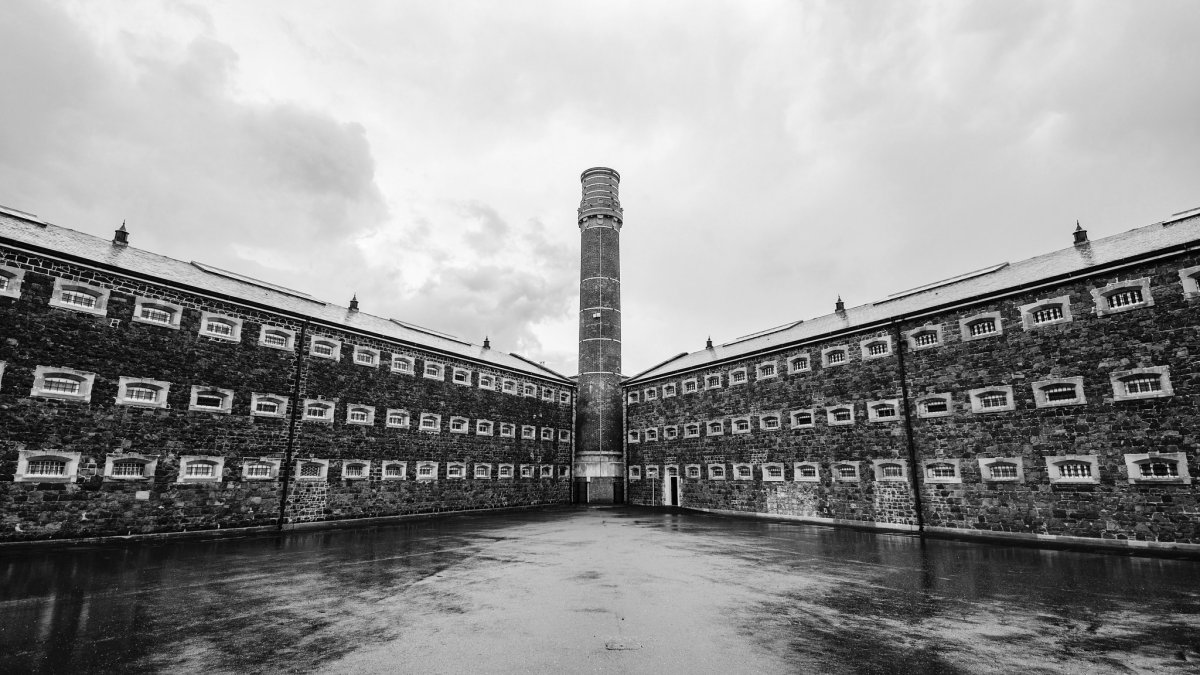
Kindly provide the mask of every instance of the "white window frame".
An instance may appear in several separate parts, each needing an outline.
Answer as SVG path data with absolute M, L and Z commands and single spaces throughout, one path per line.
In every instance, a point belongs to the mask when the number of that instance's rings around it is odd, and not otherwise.
M 352 362 L 355 366 L 374 368 L 378 368 L 380 364 L 380 350 L 373 348 L 359 345 L 355 345 L 353 349 Z M 361 355 L 368 355 L 370 358 L 369 362 L 364 362 L 359 360 Z
M 1100 480 L 1100 467 L 1097 455 L 1073 455 L 1045 456 L 1047 473 L 1051 484 L 1098 484 Z M 1065 477 L 1061 475 L 1061 466 L 1073 462 L 1079 462 L 1090 465 L 1090 476 L 1084 477 Z
M 663 436 L 664 440 L 675 440 L 679 438 L 680 432 L 678 425 L 665 425 L 663 431 Z
M 804 461 L 799 462 L 793 462 L 793 482 L 820 482 L 821 478 L 821 471 L 819 462 Z M 801 474 L 804 467 L 809 467 L 813 468 L 815 472 L 813 476 L 805 476 Z
M 746 462 L 734 462 L 732 465 L 732 474 L 734 480 L 748 480 L 753 481 L 754 477 L 753 464 Z
M 677 396 L 678 390 L 677 384 L 673 382 L 669 383 L 662 384 L 662 398 L 671 398 Z
M 289 401 L 289 397 L 267 393 L 251 392 L 250 412 L 250 416 L 272 418 L 283 418 L 288 414 Z M 261 402 L 273 402 L 278 405 L 279 411 L 275 413 L 270 413 L 259 411 L 257 406 Z
M 432 413 L 422 413 L 419 418 L 418 431 L 426 433 L 441 433 L 441 415 Z M 433 421 L 433 427 L 427 425 L 427 421 Z
M 742 415 L 730 419 L 730 433 L 733 435 L 743 435 L 752 433 L 753 429 L 750 415 Z M 739 426 L 744 426 L 744 429 L 739 429 Z
M 521 425 L 521 440 L 537 440 L 537 431 L 535 426 L 531 425 Z
M 555 477 L 554 470 L 554 465 L 550 464 L 543 464 L 539 466 L 539 479 L 546 478 L 552 479 Z
M 467 480 L 467 466 L 466 462 L 460 461 L 450 461 L 446 463 L 446 480 Z
M 392 409 L 390 408 L 385 410 L 385 427 L 390 428 L 410 428 L 412 419 L 411 415 L 407 409 Z M 403 421 L 399 423 L 392 422 L 393 415 L 403 415 Z
M 512 395 L 520 395 L 520 390 L 518 384 L 515 380 L 508 378 L 501 378 L 501 392 Z
M 658 441 L 658 429 L 654 427 L 642 429 L 642 436 L 645 442 L 653 442 Z
M 1125 281 L 1112 282 L 1100 288 L 1094 288 L 1090 290 L 1094 303 L 1094 312 L 1098 317 L 1151 307 L 1155 305 L 1151 290 L 1150 277 L 1141 278 Z M 1142 297 L 1141 301 L 1118 307 L 1110 307 L 1108 301 L 1111 296 L 1130 290 L 1138 290 Z
M 636 390 L 631 390 L 627 392 L 626 401 L 627 405 L 631 405 L 636 404 L 640 402 L 640 392 Z
M 521 479 L 530 478 L 536 478 L 536 466 L 529 464 L 521 464 L 519 467 L 519 475 Z
M 997 385 L 973 389 L 968 392 L 972 413 L 979 414 L 986 414 L 1015 411 L 1016 407 L 1013 386 L 1009 385 Z M 992 392 L 1004 392 L 1007 396 L 1007 404 L 1002 407 L 983 408 L 982 404 L 982 395 Z
M 786 362 L 788 366 L 788 374 L 794 374 L 811 372 L 812 364 L 812 359 L 809 351 L 803 351 L 787 357 Z M 799 359 L 803 359 L 803 365 L 798 365 Z
M 862 462 L 859 460 L 842 460 L 831 463 L 830 467 L 831 477 L 834 482 L 848 482 L 855 483 L 862 482 Z M 844 466 L 853 468 L 855 472 L 853 476 L 843 476 L 838 469 Z
M 704 423 L 704 433 L 706 437 L 724 436 L 724 420 L 714 419 L 714 420 L 710 420 Z M 720 429 L 715 432 L 712 428 L 713 425 L 719 425 Z
M 461 386 L 473 386 L 472 377 L 472 370 L 460 367 L 452 367 L 452 374 L 451 379 L 452 383 Z
M 81 453 L 77 452 L 42 449 L 26 450 L 18 450 L 18 457 L 13 482 L 59 483 L 74 482 L 78 474 L 78 470 L 81 459 Z M 47 461 L 62 462 L 64 466 L 64 473 L 51 475 L 29 474 L 29 463 Z
M 805 409 L 798 409 L 790 411 L 788 416 L 789 424 L 789 428 L 793 429 L 810 428 L 814 428 L 816 419 L 814 407 Z M 798 423 L 797 416 L 801 414 L 809 414 L 809 423 Z
M 496 480 L 512 480 L 516 478 L 516 472 L 514 464 L 508 463 L 501 463 L 496 465 Z
M 445 378 L 446 364 L 426 359 L 423 363 L 421 373 L 422 378 L 445 382 Z M 434 371 L 432 374 L 430 371 L 431 367 Z
M 393 354 L 390 365 L 390 369 L 392 373 L 408 375 L 415 375 L 415 367 L 416 359 L 411 356 L 400 354 Z M 404 367 L 399 365 L 404 363 Z
M 643 399 L 647 401 L 658 400 L 658 391 L 657 387 L 649 387 L 643 390 Z
M 1127 473 L 1127 480 L 1129 484 L 1191 484 L 1192 480 L 1188 466 L 1186 453 L 1181 452 L 1169 453 L 1150 453 L 1128 454 L 1123 455 Z M 1178 476 L 1155 477 L 1151 476 L 1141 476 L 1140 465 L 1152 462 L 1157 459 L 1172 462 L 1176 465 Z
M 1019 310 L 1024 330 L 1030 331 L 1049 326 L 1058 325 L 1071 322 L 1073 318 L 1071 307 L 1071 299 L 1069 294 L 1041 299 L 1034 302 L 1019 306 Z M 1061 309 L 1062 317 L 1039 323 L 1035 323 L 1034 314 L 1039 310 L 1058 305 Z
M 475 426 L 476 427 L 475 431 L 476 435 L 485 436 L 490 436 L 494 435 L 494 424 L 491 420 L 477 419 Z
M 767 380 L 780 377 L 780 366 L 776 360 L 767 360 L 759 363 L 755 365 L 755 376 L 756 380 Z M 764 368 L 770 368 L 771 372 L 768 375 L 763 373 Z
M 258 341 L 258 346 L 285 351 L 293 351 L 295 345 L 296 331 L 291 329 L 265 324 L 260 327 L 260 333 Z M 268 334 L 278 334 L 283 336 L 285 340 L 285 345 L 278 345 L 272 344 L 267 341 Z
M 958 484 L 962 483 L 961 459 L 941 458 L 922 459 L 923 483 L 940 484 Z M 931 470 L 936 465 L 947 465 L 953 467 L 954 475 L 949 477 L 937 476 L 932 475 Z
M 337 400 L 315 399 L 304 399 L 303 406 L 301 410 L 301 417 L 302 421 L 332 424 L 336 413 Z M 327 410 L 328 415 L 319 417 L 311 414 L 309 411 L 309 407 L 319 407 Z
M 871 467 L 876 481 L 881 482 L 896 483 L 909 481 L 909 468 L 906 460 L 895 458 L 885 458 L 881 459 L 871 459 Z M 884 476 L 884 469 L 885 465 L 898 465 L 901 469 L 901 476 Z
M 1137 368 L 1110 372 L 1109 377 L 1114 396 L 1114 401 L 1123 401 L 1140 400 L 1169 397 L 1174 395 L 1169 366 L 1153 366 L 1151 367 Z M 1124 380 L 1139 375 L 1159 375 L 1160 391 L 1130 394 L 1127 392 Z
M 881 399 L 867 402 L 868 421 L 874 423 L 895 423 L 901 421 L 903 412 L 900 405 L 899 399 Z M 877 407 L 889 406 L 893 409 L 895 414 L 890 417 L 879 417 Z
M 541 427 L 539 437 L 540 441 L 546 441 L 550 442 L 554 441 L 554 429 L 549 427 Z
M 1082 376 L 1059 378 L 1036 381 L 1031 384 L 1035 401 L 1035 407 L 1040 408 L 1082 405 L 1086 403 Z M 1077 396 L 1071 400 L 1053 401 L 1049 400 L 1045 389 L 1057 385 L 1072 385 Z
M 859 344 L 860 350 L 860 357 L 862 361 L 866 361 L 888 357 L 894 355 L 894 347 L 891 335 L 882 335 L 861 340 Z M 882 342 L 885 346 L 887 350 L 879 354 L 870 354 L 868 349 L 872 346 Z
M 783 482 L 786 480 L 785 467 L 784 463 L 774 462 L 760 464 L 760 473 L 762 482 Z M 778 469 L 779 475 L 776 477 L 769 475 L 772 468 Z
M 159 457 L 141 453 L 131 452 L 127 453 L 119 452 L 106 455 L 102 478 L 106 481 L 129 482 L 151 482 L 155 476 Z M 120 476 L 114 475 L 115 464 L 127 462 L 139 463 L 143 465 L 142 475 L 136 476 Z
M 169 382 L 121 376 L 118 381 L 118 391 L 115 401 L 116 405 L 163 409 L 169 408 L 168 396 L 171 386 Z M 149 402 L 138 399 L 128 398 L 128 387 L 136 387 L 140 385 L 150 389 L 157 390 L 158 394 L 155 400 Z
M 570 472 L 571 468 L 570 465 L 564 464 L 558 466 L 558 478 L 567 478 L 570 476 Z
M 540 388 L 541 392 L 541 400 L 553 402 L 555 399 L 555 390 L 552 388 L 544 386 Z
M 823 368 L 830 368 L 844 366 L 850 364 L 849 349 L 847 346 L 833 346 L 821 349 L 821 360 Z M 831 354 L 838 351 L 843 352 L 846 358 L 839 362 L 831 362 L 829 358 Z
M 697 480 L 702 478 L 702 474 L 701 465 L 697 464 L 688 464 L 684 466 L 683 478 Z
M 224 414 L 231 414 L 234 400 L 234 391 L 230 389 L 224 389 L 199 385 L 192 385 L 190 394 L 188 411 Z M 198 405 L 198 399 L 202 396 L 208 397 L 213 396 L 222 398 L 222 405 L 216 408 Z
M 980 470 L 981 476 L 981 481 L 989 483 L 1023 483 L 1025 479 L 1024 474 L 1024 458 L 1020 456 L 1011 456 L 1007 457 L 979 457 L 977 460 Z M 996 464 L 1006 464 L 1015 466 L 1016 477 L 993 477 L 991 471 L 992 466 Z
M 200 336 L 227 342 L 240 342 L 243 325 L 243 320 L 239 318 L 214 312 L 202 311 L 198 332 Z M 224 323 L 230 325 L 231 335 L 225 335 L 212 331 L 208 328 L 210 322 Z
M 310 337 L 309 344 L 308 355 L 315 358 L 327 359 L 340 362 L 342 346 L 341 340 L 324 336 L 315 335 Z M 316 351 L 316 347 L 318 343 L 328 345 L 331 349 L 331 354 L 321 354 Z
M 704 376 L 704 389 L 707 390 L 721 389 L 723 384 L 721 374 L 717 373 L 713 373 Z M 709 381 L 713 378 L 716 378 L 716 382 L 714 385 Z
M 183 311 L 182 305 L 163 300 L 141 296 L 136 296 L 134 309 L 131 321 L 135 323 L 140 323 L 179 330 Z M 144 309 L 156 310 L 169 313 L 170 318 L 166 323 L 142 316 Z
M 349 425 L 366 426 L 374 426 L 375 422 L 375 407 L 361 404 L 348 404 L 346 407 L 345 423 Z M 352 414 L 357 411 L 366 413 L 367 420 L 352 420 Z
M 637 481 L 641 480 L 641 466 L 629 466 L 627 472 L 629 481 Z
M 20 298 L 25 274 L 25 270 L 13 267 L 5 266 L 0 266 L 0 276 L 7 278 L 8 283 L 4 288 L 0 289 L 0 297 Z
M 727 480 L 728 472 L 724 464 L 722 463 L 708 463 L 706 469 L 706 473 L 708 480 L 721 481 Z M 717 471 L 713 472 L 715 468 Z
M 974 314 L 959 320 L 960 333 L 960 337 L 963 342 L 967 342 L 978 340 L 990 339 L 1004 334 L 1004 326 L 1001 313 L 997 311 Z M 978 335 L 972 335 L 970 326 L 978 322 L 991 319 L 995 327 L 995 332 Z
M 95 377 L 94 373 L 67 368 L 59 368 L 39 365 L 35 367 L 33 384 L 31 388 L 30 397 L 49 398 L 78 401 L 89 402 L 93 389 Z M 60 376 L 79 381 L 79 391 L 75 393 L 59 392 L 46 390 L 46 378 Z
M 478 378 L 478 388 L 485 390 L 496 390 L 497 377 L 493 374 L 480 372 Z
M 685 395 L 696 394 L 701 390 L 699 378 L 687 378 L 682 381 L 682 393 Z M 688 390 L 689 382 L 692 387 L 691 391 Z
M 90 284 L 55 277 L 53 291 L 48 303 L 50 307 L 99 316 L 106 316 L 110 295 L 110 290 Z M 82 293 L 95 297 L 95 307 L 86 307 L 62 301 L 61 297 L 64 292 Z
M 831 406 L 826 406 L 827 420 L 827 424 L 831 426 L 844 426 L 853 425 L 858 421 L 854 404 L 838 404 Z M 836 420 L 835 415 L 836 411 L 847 409 L 850 411 L 850 420 Z
M 559 429 L 557 434 L 558 438 L 558 442 L 571 442 L 571 431 L 563 429 Z
M 415 467 L 415 479 L 419 481 L 437 481 L 439 478 L 439 462 L 417 461 Z M 429 469 L 428 475 L 422 475 L 423 469 Z
M 696 422 L 683 424 L 683 438 L 698 438 L 701 436 L 701 432 L 705 425 Z M 695 431 L 689 431 L 689 427 L 693 427 Z
M 919 351 L 940 348 L 944 343 L 943 324 L 927 324 L 922 326 L 916 327 L 904 333 L 904 336 L 910 351 Z M 927 333 L 931 333 L 935 335 L 935 341 L 931 344 L 919 345 L 917 339 L 917 335 L 922 335 Z
M 748 384 L 750 381 L 748 368 L 744 366 L 729 370 L 727 374 L 728 386 L 730 387 Z M 741 377 L 740 381 L 736 378 L 739 374 Z
M 952 394 L 947 392 L 929 394 L 919 397 L 914 401 L 917 417 L 925 419 L 944 417 L 950 416 L 954 414 L 954 404 Z M 935 400 L 940 400 L 944 402 L 947 410 L 938 412 L 938 411 L 931 412 L 927 410 L 925 404 Z
M 521 387 L 522 389 L 522 396 L 530 398 L 537 398 L 537 385 L 530 383 L 523 383 Z
M 646 465 L 645 468 L 645 475 L 644 473 L 646 479 L 659 479 L 661 474 L 659 466 L 655 465 Z
M 240 475 L 242 481 L 264 481 L 277 480 L 280 474 L 280 469 L 282 465 L 282 459 L 271 457 L 246 457 L 242 459 Z M 266 476 L 251 476 L 249 470 L 252 464 L 257 464 L 269 466 L 269 474 Z
M 571 392 L 567 391 L 560 391 L 558 399 L 559 404 L 564 405 L 571 405 L 572 401 L 572 397 Z
M 492 480 L 492 464 L 488 463 L 473 463 L 471 478 L 474 480 Z
M 501 422 L 499 425 L 499 436 L 503 438 L 516 438 L 516 424 L 509 422 Z
M 459 416 L 451 416 L 449 420 L 449 433 L 454 434 L 463 434 L 465 435 L 470 433 L 470 418 Z
M 381 463 L 380 480 L 386 481 L 391 480 L 408 480 L 407 467 L 407 462 L 403 461 L 389 460 L 383 460 Z M 388 468 L 399 466 L 399 475 L 388 475 Z
M 318 482 L 327 481 L 330 460 L 326 459 L 310 458 L 298 458 L 294 461 L 292 478 L 299 482 Z M 301 473 L 301 467 L 311 463 L 319 466 L 319 473 L 315 476 L 303 476 Z
M 773 412 L 766 412 L 759 415 L 759 429 L 765 431 L 772 432 L 779 431 L 784 428 L 782 422 L 782 417 L 781 413 Z M 774 426 L 770 425 L 766 422 L 772 418 L 774 421 Z
M 225 457 L 217 455 L 181 455 L 179 459 L 179 465 L 176 483 L 219 483 L 224 482 L 224 475 Z M 213 476 L 187 476 L 187 466 L 193 463 L 204 463 L 213 465 Z
M 1181 269 L 1178 272 L 1185 300 L 1200 297 L 1200 266 L 1194 266 Z

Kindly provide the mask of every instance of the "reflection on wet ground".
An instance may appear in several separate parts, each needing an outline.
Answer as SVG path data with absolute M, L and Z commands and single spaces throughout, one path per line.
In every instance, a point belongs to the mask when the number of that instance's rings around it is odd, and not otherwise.
M 64 550 L 0 550 L 0 673 L 21 672 L 828 672 L 833 673 L 1200 672 L 1200 564 L 1190 561 L 1004 547 L 631 507 L 592 509 L 569 507 L 417 520 L 386 526 L 228 539 L 78 546 Z

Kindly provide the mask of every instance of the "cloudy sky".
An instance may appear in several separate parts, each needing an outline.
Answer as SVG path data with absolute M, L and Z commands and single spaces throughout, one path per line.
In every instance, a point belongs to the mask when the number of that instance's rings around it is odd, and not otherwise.
M 579 172 L 591 166 L 612 166 L 622 174 L 625 371 L 631 374 L 669 356 L 785 322 L 829 313 L 839 292 L 851 306 L 958 273 L 1067 246 L 1078 218 L 1096 239 L 1200 205 L 1200 6 L 1198 2 L 1039 2 L 495 1 L 213 2 L 4 0 L 0 5 L 0 204 L 36 213 L 54 223 L 106 237 L 126 219 L 134 245 L 181 259 L 208 262 L 344 304 L 357 292 L 364 311 L 425 325 L 539 360 L 570 374 L 576 371 Z

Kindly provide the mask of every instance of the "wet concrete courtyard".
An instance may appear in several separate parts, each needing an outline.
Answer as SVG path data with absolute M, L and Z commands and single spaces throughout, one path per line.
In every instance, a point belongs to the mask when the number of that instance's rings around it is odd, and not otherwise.
M 77 546 L 65 549 L 0 550 L 0 672 L 341 672 L 901 673 L 1200 672 L 1200 562 L 974 544 L 634 507 L 592 509 L 563 507 L 416 520 L 384 526 L 239 538 Z

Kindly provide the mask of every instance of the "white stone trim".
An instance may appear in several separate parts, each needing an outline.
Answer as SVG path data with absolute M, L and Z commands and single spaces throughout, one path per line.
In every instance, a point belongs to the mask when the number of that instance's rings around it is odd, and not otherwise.
M 734 462 L 732 465 L 732 474 L 734 480 L 753 480 L 754 478 L 753 465 L 750 463 L 740 462 Z
M 1015 397 L 1012 385 L 997 385 L 973 389 L 968 392 L 972 412 L 979 414 L 986 414 L 1010 411 L 1015 410 Z M 981 396 L 993 392 L 1002 392 L 1006 394 L 1007 398 L 1007 403 L 1003 406 L 983 408 Z
M 273 457 L 247 457 L 242 460 L 240 476 L 242 481 L 260 481 L 277 480 L 279 476 L 282 463 L 282 459 Z M 264 476 L 254 476 L 250 475 L 250 467 L 255 464 L 264 465 L 268 467 L 268 475 Z
M 647 401 L 658 400 L 658 391 L 657 387 L 648 387 L 643 390 L 643 400 L 649 402 Z
M 320 422 L 318 423 L 332 424 L 335 416 L 337 400 L 313 399 L 304 399 L 301 411 L 301 421 Z M 314 414 L 310 409 L 319 409 L 325 411 L 320 415 Z
M 1200 266 L 1194 266 L 1178 270 L 1178 272 L 1185 299 L 1200 297 Z
M 756 364 L 755 369 L 755 376 L 756 380 L 765 380 L 779 377 L 780 371 L 778 364 L 776 360 L 768 360 Z
M 539 479 L 543 478 L 547 478 L 554 479 L 554 465 L 550 464 L 543 464 L 539 466 Z
M 341 341 L 337 339 L 318 335 L 312 335 L 309 340 L 309 344 L 308 355 L 312 357 L 340 361 L 342 345 Z M 319 344 L 329 349 L 329 354 L 320 353 L 317 348 Z
M 817 462 L 804 461 L 793 463 L 793 482 L 819 482 L 821 478 L 820 464 Z M 803 475 L 804 468 L 812 468 L 815 474 L 811 476 Z
M 250 412 L 250 416 L 274 418 L 282 418 L 287 415 L 289 403 L 289 397 L 267 393 L 251 392 Z M 274 403 L 278 408 L 276 412 L 265 412 L 259 410 L 259 404 Z
M 728 476 L 728 472 L 724 464 L 720 463 L 711 463 L 707 465 L 707 474 L 709 480 L 714 480 L 725 481 Z
M 789 411 L 789 428 L 793 429 L 806 428 L 811 428 L 815 426 L 815 408 L 807 408 Z M 800 418 L 804 415 L 808 415 L 808 422 L 802 422 Z
M 179 459 L 179 466 L 176 483 L 219 483 L 224 481 L 224 469 L 226 457 L 218 455 L 181 455 Z M 212 476 L 187 476 L 188 465 L 195 463 L 212 465 Z
M 659 466 L 655 465 L 646 465 L 644 474 L 646 479 L 656 479 L 660 478 L 660 470 Z
M 1129 484 L 1191 484 L 1192 480 L 1188 466 L 1186 453 L 1181 452 L 1169 453 L 1153 453 L 1125 454 L 1124 458 L 1127 474 L 1127 480 Z M 1142 465 L 1154 462 L 1156 460 L 1173 464 L 1178 474 L 1177 476 L 1143 476 L 1140 469 Z
M 81 452 L 51 450 L 19 450 L 14 482 L 59 483 L 72 482 L 76 479 L 81 458 Z M 29 473 L 29 462 L 45 461 L 62 462 L 64 465 L 62 474 L 44 474 L 34 475 Z
M 540 441 L 554 441 L 554 429 L 549 427 L 541 427 L 540 432 Z
M 392 373 L 411 375 L 415 375 L 415 369 L 416 359 L 411 356 L 399 354 L 393 354 L 390 365 L 390 369 Z
M 475 423 L 475 434 L 481 436 L 494 436 L 495 426 L 491 420 L 481 419 L 477 419 Z
M 665 440 L 676 440 L 680 435 L 680 433 L 678 425 L 666 425 L 663 430 L 663 436 Z
M 18 268 L 6 266 L 0 266 L 0 277 L 8 281 L 0 290 L 0 297 L 19 298 L 24 280 L 25 270 Z
M 678 388 L 677 383 L 671 382 L 669 383 L 665 383 L 662 388 L 662 398 L 671 398 L 676 396 L 678 392 Z
M 441 433 L 441 415 L 432 413 L 422 413 L 419 418 L 418 431 L 429 433 Z
M 415 478 L 419 481 L 437 481 L 439 478 L 439 462 L 417 461 L 415 468 Z
M 784 428 L 781 413 L 773 411 L 760 413 L 759 420 L 759 429 L 770 432 L 779 431 Z
M 352 362 L 355 366 L 374 368 L 379 368 L 381 354 L 379 349 L 359 345 L 355 345 L 353 349 Z M 361 357 L 366 357 L 363 361 Z
M 988 339 L 1000 336 L 1004 334 L 1004 326 L 1002 317 L 999 311 L 978 313 L 959 320 L 960 337 L 963 342 L 978 340 Z M 994 332 L 977 335 L 972 335 L 971 326 L 975 324 L 989 319 L 992 320 L 995 328 Z
M 701 465 L 697 464 L 686 464 L 684 467 L 684 478 L 692 480 L 698 480 L 702 478 L 702 472 Z
M 697 438 L 701 436 L 702 424 L 697 422 L 693 422 L 691 423 L 687 423 L 683 425 L 683 438 Z
M 421 373 L 423 378 L 445 382 L 445 372 L 446 366 L 442 363 L 426 359 L 422 365 Z
M 521 425 L 521 439 L 526 440 L 536 440 L 537 436 L 537 431 L 535 426 L 531 425 Z
M 874 423 L 895 423 L 901 420 L 902 414 L 899 399 L 882 399 L 867 402 L 868 421 Z M 881 409 L 888 409 L 889 407 L 893 415 L 889 416 L 880 416 Z
M 460 416 L 451 416 L 449 420 L 449 433 L 454 434 L 469 434 L 470 430 L 470 422 L 469 418 Z M 449 468 L 449 463 L 447 465 Z
M 509 422 L 501 422 L 499 425 L 499 436 L 502 438 L 515 438 L 517 426 L 513 423 Z
M 904 337 L 910 350 L 915 351 L 934 349 L 941 347 L 944 343 L 943 325 L 939 323 L 937 324 L 928 324 L 916 327 L 908 331 L 904 332 Z M 931 334 L 935 336 L 934 342 L 928 344 L 918 344 L 918 337 L 927 334 Z
M 1046 456 L 1045 459 L 1048 476 L 1051 484 L 1098 484 L 1100 480 L 1100 469 L 1097 455 L 1073 455 Z M 1077 463 L 1090 467 L 1088 476 L 1063 476 L 1062 471 L 1064 466 Z
M 628 466 L 628 479 L 631 481 L 636 481 L 641 480 L 641 466 Z
M 1154 306 L 1155 303 L 1151 291 L 1151 285 L 1149 276 L 1137 279 L 1125 281 L 1112 282 L 1100 288 L 1094 288 L 1090 290 L 1094 304 L 1094 311 L 1097 316 L 1104 316 Z M 1116 307 L 1109 307 L 1109 298 L 1125 291 L 1134 291 L 1138 291 L 1142 297 L 1140 301 Z
M 50 398 L 76 401 L 89 402 L 94 384 L 95 373 L 67 368 L 60 368 L 38 365 L 34 371 L 34 380 L 31 388 L 30 397 Z M 75 380 L 79 385 L 78 391 L 74 393 L 47 390 L 46 378 L 56 378 Z
M 917 417 L 926 419 L 944 417 L 950 416 L 954 414 L 954 403 L 952 394 L 949 392 L 925 394 L 914 401 Z M 946 409 L 943 411 L 928 411 L 927 404 L 934 401 L 940 401 L 944 402 Z
M 274 349 L 289 351 L 294 350 L 296 334 L 296 330 L 265 324 L 260 326 L 260 333 L 258 341 L 258 346 Z M 278 336 L 282 336 L 285 341 L 284 345 L 270 344 L 267 340 L 268 333 Z
M 843 460 L 837 461 L 831 463 L 831 477 L 834 482 L 862 482 L 862 462 L 859 460 Z M 854 476 L 843 476 L 839 467 L 848 467 L 854 470 Z
M 732 387 L 747 384 L 749 383 L 749 369 L 745 366 L 731 369 L 727 372 L 728 386 Z
M 894 355 L 894 347 L 891 334 L 887 334 L 864 339 L 859 342 L 861 360 L 866 361 L 888 357 Z M 877 354 L 871 354 L 869 351 L 871 347 L 881 343 L 885 345 L 887 351 Z
M 141 453 L 131 452 L 117 452 L 108 454 L 106 458 L 102 476 L 105 481 L 132 482 L 143 482 L 150 481 L 154 478 L 159 457 Z M 139 463 L 143 465 L 142 474 L 135 476 L 122 476 L 114 475 L 115 465 L 125 463 Z
M 536 478 L 536 466 L 529 464 L 521 464 L 519 467 L 519 472 L 520 478 Z
M 742 415 L 744 416 L 733 417 L 730 421 L 731 434 L 736 435 L 748 434 L 752 432 L 753 428 L 751 423 L 751 419 L 749 415 Z
M 110 297 L 110 290 L 90 284 L 55 277 L 54 280 L 53 291 L 48 303 L 50 307 L 99 316 L 106 316 L 107 308 Z M 65 292 L 81 293 L 92 297 L 95 304 L 91 308 L 64 301 L 62 297 Z
M 499 463 L 496 468 L 496 476 L 497 480 L 511 480 L 516 477 L 514 464 L 508 463 Z
M 179 330 L 184 308 L 181 305 L 163 300 L 136 295 L 134 308 L 131 321 L 135 323 L 140 323 Z M 170 318 L 166 321 L 161 321 L 143 316 L 148 311 L 156 311 L 167 313 Z
M 403 461 L 389 460 L 384 460 L 381 462 L 380 479 L 385 481 L 390 480 L 408 480 L 407 467 L 407 462 Z M 392 467 L 399 467 L 397 471 L 393 472 L 393 475 L 389 475 L 389 469 Z
M 1032 387 L 1036 408 L 1082 405 L 1086 402 L 1082 376 L 1049 379 L 1032 382 Z M 1049 400 L 1046 389 L 1058 385 L 1071 385 L 1075 392 L 1075 398 L 1057 401 Z
M 239 318 L 214 312 L 202 311 L 199 327 L 199 335 L 212 339 L 230 342 L 240 342 L 243 324 L 243 320 Z M 227 335 L 212 329 L 213 324 L 228 326 L 231 334 Z
M 941 458 L 930 458 L 921 461 L 924 476 L 923 483 L 942 484 L 962 484 L 961 459 Z M 934 476 L 933 471 L 935 466 L 950 466 L 953 470 L 953 476 Z
M 724 435 L 724 420 L 710 420 L 704 424 L 704 428 L 705 436 L 720 436 Z
M 467 476 L 467 464 L 463 461 L 448 461 L 446 464 L 446 480 L 466 480 Z
M 390 408 L 385 410 L 385 427 L 390 428 L 410 428 L 412 418 L 410 413 L 405 409 L 394 409 Z M 402 416 L 401 421 L 394 421 L 393 416 Z
M 682 393 L 685 395 L 698 393 L 701 390 L 699 378 L 687 378 L 682 381 Z M 689 391 L 689 383 L 691 387 Z
M 1125 401 L 1159 398 L 1174 396 L 1173 387 L 1171 381 L 1169 366 L 1151 366 L 1110 372 L 1109 377 L 1114 396 L 1114 401 Z M 1160 390 L 1148 392 L 1131 394 L 1127 392 L 1125 380 L 1140 375 L 1153 375 L 1159 375 L 1159 382 Z
M 1024 472 L 1024 461 L 1022 456 L 1010 456 L 1008 457 L 979 457 L 977 460 L 980 468 L 981 478 L 983 482 L 994 483 L 1021 483 L 1025 481 Z M 997 464 L 1006 464 L 1015 466 L 1016 477 L 992 477 L 992 467 Z
M 712 373 L 705 375 L 703 381 L 705 390 L 720 389 L 722 388 L 722 376 L 718 373 Z
M 1071 299 L 1069 294 L 1041 299 L 1034 302 L 1019 306 L 1023 329 L 1028 331 L 1048 326 L 1068 323 L 1073 320 L 1071 309 Z M 1034 315 L 1037 311 L 1050 308 L 1058 305 L 1062 314 L 1061 318 L 1035 323 Z
M 807 372 L 811 372 L 812 366 L 811 354 L 807 351 L 803 351 L 787 357 L 788 371 L 789 374 L 794 374 Z
M 479 372 L 477 379 L 477 385 L 479 389 L 495 391 L 497 387 L 498 377 L 492 374 L 483 372 Z
M 472 467 L 472 479 L 481 480 L 490 480 L 493 478 L 492 473 L 492 463 L 474 463 Z
M 760 474 L 763 482 L 785 482 L 785 464 L 777 462 L 768 462 L 760 465 Z M 778 476 L 771 475 L 773 470 L 778 470 Z
M 472 386 L 472 372 L 470 369 L 454 366 L 456 367 L 452 367 L 452 375 L 451 379 L 452 383 L 462 386 Z
M 823 368 L 829 368 L 845 366 L 850 363 L 850 352 L 848 347 L 844 345 L 838 345 L 821 349 L 821 362 Z M 831 361 L 829 357 L 836 352 L 840 352 L 844 355 L 841 361 Z
M 374 426 L 375 422 L 375 407 L 361 404 L 348 404 L 346 407 L 345 423 L 349 425 L 366 426 Z M 362 412 L 366 414 L 366 420 L 354 420 L 353 416 L 355 412 Z
M 909 479 L 909 468 L 906 460 L 895 458 L 870 459 L 874 477 L 877 482 L 907 482 Z M 887 466 L 898 466 L 902 473 L 898 476 L 886 476 L 884 473 Z
M 118 382 L 118 392 L 114 401 L 116 405 L 163 409 L 169 408 L 168 396 L 171 386 L 169 382 L 139 378 L 120 376 Z M 129 387 L 146 389 L 154 392 L 155 396 L 154 400 L 150 401 L 139 399 L 129 398 Z
M 831 426 L 842 426 L 855 424 L 856 420 L 856 413 L 854 404 L 837 404 L 830 406 L 826 406 L 827 420 L 827 424 Z M 840 420 L 836 419 L 836 412 L 843 410 L 849 410 L 851 417 L 847 420 Z
M 515 380 L 508 378 L 501 378 L 501 392 L 506 394 L 515 395 L 519 395 L 520 391 L 517 383 Z

